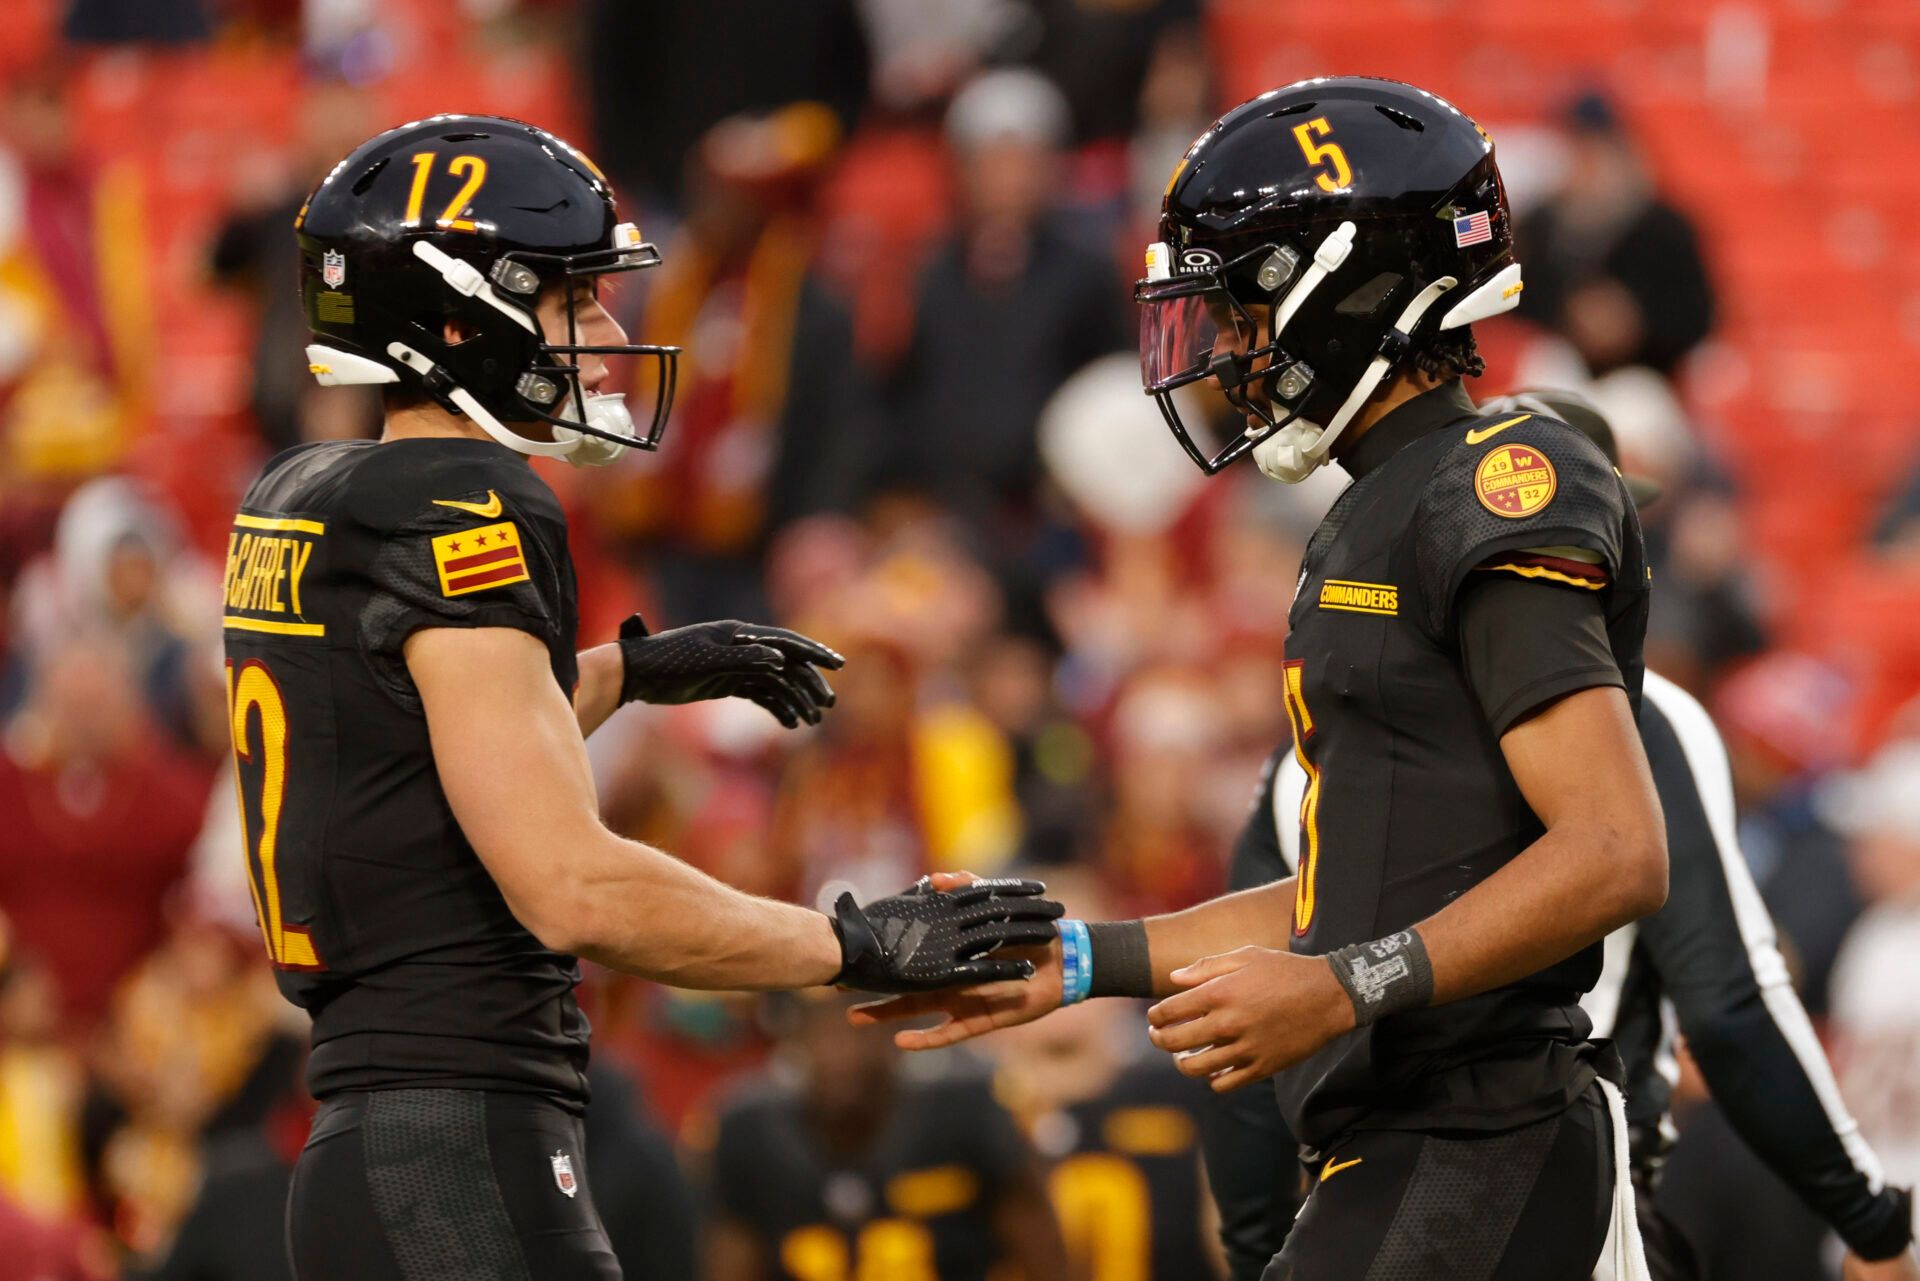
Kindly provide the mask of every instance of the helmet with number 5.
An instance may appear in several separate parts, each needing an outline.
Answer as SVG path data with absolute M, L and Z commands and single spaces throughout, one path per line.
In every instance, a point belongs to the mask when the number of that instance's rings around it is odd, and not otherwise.
M 1490 137 L 1458 108 L 1428 92 L 1391 80 L 1344 77 L 1307 80 L 1264 94 L 1228 112 L 1191 146 L 1168 182 L 1157 241 L 1146 250 L 1146 277 L 1140 282 L 1142 379 L 1183 448 L 1210 474 L 1252 450 L 1264 472 L 1295 482 L 1319 466 L 1368 397 L 1411 359 L 1434 373 L 1478 373 L 1467 325 L 1516 306 L 1522 283 L 1512 252 L 1510 216 Z M 1217 453 L 1203 449 L 1172 394 L 1176 388 L 1214 379 L 1247 428 Z
M 678 348 L 626 343 L 582 343 L 573 290 L 576 281 L 654 266 L 661 256 L 632 223 L 620 222 L 605 178 L 585 155 L 553 135 L 525 123 L 493 116 L 441 115 L 400 126 L 361 144 L 321 181 L 296 219 L 302 296 L 315 343 L 307 348 L 311 371 L 322 384 L 414 384 L 448 410 L 469 417 L 499 443 L 526 454 L 605 463 L 628 447 L 656 448 L 670 410 Z M 581 357 L 634 357 L 651 363 L 652 420 L 637 434 L 622 393 L 596 395 L 581 387 Z M 565 289 L 566 334 L 545 334 L 536 306 L 544 291 Z M 546 423 L 546 431 L 527 434 L 512 424 Z

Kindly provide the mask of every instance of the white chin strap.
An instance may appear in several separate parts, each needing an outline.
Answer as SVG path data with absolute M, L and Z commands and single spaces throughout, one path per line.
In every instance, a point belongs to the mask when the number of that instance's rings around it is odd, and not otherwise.
M 1328 460 L 1331 447 L 1391 369 L 1393 363 L 1384 355 L 1376 355 L 1330 421 L 1324 427 L 1296 420 L 1272 433 L 1252 450 L 1257 467 L 1270 478 L 1291 484 L 1299 483 Z M 1410 334 L 1434 303 L 1457 284 L 1456 277 L 1444 276 L 1424 287 L 1403 309 L 1393 327 L 1402 334 Z

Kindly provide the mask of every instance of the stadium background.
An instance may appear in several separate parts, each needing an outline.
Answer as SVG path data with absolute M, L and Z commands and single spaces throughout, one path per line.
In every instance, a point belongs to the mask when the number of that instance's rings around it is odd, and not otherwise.
M 608 820 L 749 889 L 811 901 L 835 885 L 888 889 L 930 868 L 1038 865 L 1092 915 L 1178 907 L 1217 889 L 1261 761 L 1284 736 L 1279 649 L 1300 544 L 1338 483 L 1286 492 L 1248 472 L 1203 487 L 1136 388 L 1127 292 L 1171 161 L 1220 108 L 1321 71 L 1402 77 L 1452 98 L 1499 140 L 1532 287 L 1521 319 L 1480 325 L 1487 395 L 1524 383 L 1583 386 L 1611 413 L 1630 462 L 1667 491 L 1646 518 L 1658 560 L 1650 660 L 1712 706 L 1732 746 L 1745 841 L 1855 1112 L 1897 1179 L 1920 1170 L 1920 415 L 1920 8 L 1904 0 L 1353 0 L 1334 6 L 1247 0 L 808 0 L 460 0 L 9 0 L 0 43 L 0 642 L 0 1240 L 0 1277 L 145 1275 L 211 1198 L 231 1235 L 278 1238 L 274 1196 L 306 1125 L 296 1074 L 304 1021 L 275 997 L 249 913 L 227 779 L 215 604 L 220 536 L 243 485 L 273 448 L 371 427 L 366 400 L 307 386 L 287 224 L 306 189 L 357 140 L 385 126 L 449 108 L 530 118 L 589 148 L 668 263 L 614 295 L 630 330 L 690 347 L 666 450 L 591 476 L 543 467 L 570 507 L 588 640 L 637 607 L 661 625 L 726 614 L 773 617 L 850 655 L 827 727 L 785 735 L 748 705 L 628 710 L 592 741 Z M 589 975 L 601 1095 L 624 1119 L 601 1162 L 633 1157 L 626 1203 L 597 1175 L 606 1218 L 688 1233 L 663 1165 L 670 1135 L 696 1189 L 717 1108 L 769 1059 L 773 1024 L 757 1003 Z M 1674 1208 L 1735 1276 L 1801 1278 L 1828 1266 L 1817 1225 L 1741 1153 L 1697 1087 L 1685 1093 Z M 1132 1015 L 1092 1036 L 1096 1059 L 1150 1053 Z M 1016 1081 L 1043 1050 L 1015 1040 L 983 1067 Z M 162 1275 L 278 1277 L 285 1265 L 264 1256 L 245 1268 Z

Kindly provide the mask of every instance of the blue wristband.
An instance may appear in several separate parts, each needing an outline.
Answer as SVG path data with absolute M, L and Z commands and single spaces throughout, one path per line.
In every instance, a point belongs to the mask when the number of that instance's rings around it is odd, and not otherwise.
M 1087 999 L 1092 985 L 1092 961 L 1089 931 L 1084 921 L 1073 919 L 1062 919 L 1056 922 L 1062 946 L 1062 1005 L 1072 1005 Z

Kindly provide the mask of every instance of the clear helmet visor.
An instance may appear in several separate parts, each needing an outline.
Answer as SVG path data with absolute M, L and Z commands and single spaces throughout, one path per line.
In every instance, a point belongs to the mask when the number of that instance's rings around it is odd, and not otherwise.
M 1135 292 L 1140 308 L 1140 350 L 1143 386 L 1151 392 L 1166 391 L 1198 381 L 1210 373 L 1216 356 L 1248 352 L 1256 343 L 1256 334 L 1245 312 L 1233 305 L 1225 288 L 1188 281 L 1143 283 Z

